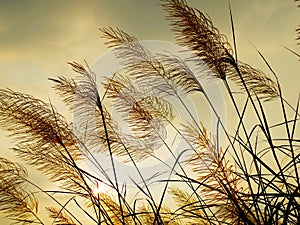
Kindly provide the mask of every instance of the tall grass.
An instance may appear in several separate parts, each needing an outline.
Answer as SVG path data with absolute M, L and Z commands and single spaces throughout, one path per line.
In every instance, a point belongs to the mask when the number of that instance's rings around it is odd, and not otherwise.
M 58 188 L 54 190 L 44 190 L 28 178 L 27 170 L 21 165 L 0 157 L 0 209 L 16 224 L 205 224 L 300 224 L 299 141 L 297 134 L 299 115 L 299 100 L 294 108 L 284 98 L 278 77 L 259 50 L 258 55 L 266 64 L 272 77 L 238 59 L 232 15 L 233 46 L 216 28 L 209 17 L 198 10 L 187 5 L 184 0 L 162 0 L 161 5 L 166 12 L 178 44 L 192 52 L 194 56 L 191 60 L 198 65 L 203 61 L 212 75 L 208 79 L 220 81 L 224 87 L 224 97 L 229 100 L 233 113 L 234 128 L 229 129 L 219 115 L 201 82 L 201 73 L 195 74 L 184 60 L 172 55 L 164 54 L 156 55 L 143 46 L 136 38 L 117 28 L 101 28 L 100 31 L 107 44 L 122 61 L 124 68 L 103 82 L 100 93 L 95 75 L 87 64 L 69 63 L 78 76 L 72 80 L 62 77 L 50 78 L 56 91 L 73 113 L 80 117 L 81 125 L 70 123 L 50 104 L 25 94 L 6 89 L 0 89 L 0 125 L 10 132 L 16 143 L 13 149 L 17 156 L 46 175 Z M 161 160 L 154 155 L 157 148 L 169 152 L 174 158 L 174 164 L 170 165 L 165 180 L 144 177 L 140 167 L 142 161 L 152 157 Z M 197 119 L 185 101 L 185 96 L 193 96 L 205 100 L 218 120 L 218 133 L 210 133 L 204 124 Z M 132 181 L 138 194 L 130 199 L 126 184 L 120 182 L 115 161 L 120 156 L 134 168 L 141 182 Z M 166 141 L 164 130 L 166 126 L 171 127 L 177 139 L 185 143 L 180 154 L 175 155 L 171 144 Z M 178 101 L 189 116 L 184 123 L 178 125 L 174 119 L 174 109 L 170 100 Z M 124 116 L 131 133 L 124 133 L 111 110 L 110 103 Z M 97 157 L 98 152 L 108 155 L 111 172 L 107 172 Z M 38 196 L 47 196 L 49 204 L 44 211 L 48 214 L 48 219 L 44 218 Z M 272 116 L 266 111 L 270 103 L 280 118 L 276 124 L 270 122 Z M 101 176 L 94 173 L 82 166 L 83 161 L 89 161 Z M 153 187 L 157 182 L 160 186 L 159 197 Z M 107 191 L 95 191 L 100 186 L 104 186 Z M 221 143 L 219 135 L 222 131 L 225 140 Z M 188 158 L 183 160 L 185 152 L 189 152 Z

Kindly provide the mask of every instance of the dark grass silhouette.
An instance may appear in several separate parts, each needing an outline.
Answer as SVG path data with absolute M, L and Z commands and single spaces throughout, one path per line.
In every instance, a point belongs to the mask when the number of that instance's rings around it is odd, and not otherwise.
M 210 79 L 218 79 L 224 83 L 225 94 L 229 99 L 236 114 L 232 115 L 238 123 L 231 133 L 220 119 L 218 126 L 225 134 L 226 143 L 219 147 L 217 134 L 210 134 L 202 123 L 196 120 L 184 101 L 186 95 L 198 95 L 204 97 L 215 114 L 218 114 L 198 78 L 201 74 L 194 74 L 183 60 L 173 55 L 154 55 L 143 46 L 136 38 L 117 28 L 100 28 L 101 33 L 107 44 L 124 63 L 122 73 L 116 73 L 103 84 L 104 94 L 100 95 L 96 80 L 96 76 L 86 63 L 82 65 L 75 62 L 69 63 L 78 76 L 75 80 L 63 77 L 49 79 L 54 82 L 54 88 L 69 108 L 86 121 L 92 120 L 97 122 L 79 128 L 84 129 L 86 135 L 77 135 L 76 128 L 59 113 L 52 104 L 45 103 L 31 96 L 6 89 L 0 89 L 0 124 L 10 132 L 16 143 L 13 151 L 28 164 L 43 172 L 50 180 L 58 185 L 58 189 L 53 191 L 43 190 L 27 177 L 27 172 L 22 165 L 0 157 L 0 209 L 16 224 L 184 224 L 299 224 L 300 210 L 299 169 L 300 165 L 299 150 L 299 138 L 296 134 L 299 117 L 299 100 L 294 108 L 285 101 L 277 76 L 261 53 L 257 53 L 269 68 L 274 80 L 258 69 L 238 60 L 235 41 L 232 48 L 225 36 L 219 33 L 209 17 L 198 10 L 190 7 L 182 0 L 162 0 L 161 5 L 167 13 L 178 44 L 186 48 L 196 55 L 192 60 L 197 63 L 203 60 L 214 74 Z M 173 176 L 161 181 L 162 193 L 158 200 L 155 196 L 151 184 L 141 173 L 137 163 L 149 157 L 155 157 L 154 150 L 162 146 L 172 153 L 172 148 L 164 140 L 163 127 L 169 125 L 186 144 L 192 153 L 187 161 L 181 161 L 180 156 L 175 156 L 178 167 L 169 164 Z M 142 184 L 135 183 L 139 195 L 133 200 L 127 200 L 126 185 L 120 185 L 117 181 L 118 172 L 115 168 L 115 156 L 123 157 L 135 167 L 142 180 Z M 166 99 L 171 96 L 178 100 L 191 115 L 191 121 L 184 124 L 180 128 L 175 124 L 172 104 Z M 118 110 L 128 115 L 125 119 L 131 131 L 131 135 L 123 133 L 106 104 L 107 99 L 112 100 Z M 276 102 L 282 116 L 277 124 L 269 124 L 269 116 L 265 110 L 270 101 Z M 114 177 L 109 176 L 93 155 L 98 152 L 109 155 Z M 52 204 L 47 207 L 48 221 L 41 215 L 41 208 L 37 196 L 38 192 L 44 194 Z M 98 177 L 82 168 L 80 162 L 88 159 L 104 176 Z M 95 192 L 94 188 L 100 185 L 106 186 L 110 192 Z M 174 206 L 167 208 L 165 199 L 170 196 L 174 199 Z M 242 92 L 243 102 L 237 100 L 236 87 Z M 247 113 L 252 112 L 252 123 L 249 127 Z M 280 130 L 281 137 L 274 135 L 274 130 Z M 148 83 L 156 84 L 149 89 L 144 85 Z M 94 151 L 90 146 L 102 146 Z M 67 197 L 68 201 L 61 200 L 60 195 Z M 232 31 L 235 37 L 232 18 Z M 83 216 L 78 216 L 79 210 Z

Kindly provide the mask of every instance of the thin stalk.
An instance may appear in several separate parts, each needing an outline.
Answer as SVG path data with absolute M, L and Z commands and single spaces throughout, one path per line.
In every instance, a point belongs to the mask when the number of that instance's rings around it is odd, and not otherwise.
M 116 171 L 114 161 L 112 154 L 112 150 L 110 144 L 107 127 L 106 128 L 106 123 L 103 109 L 101 101 L 99 95 L 97 95 L 97 103 L 96 103 L 101 113 L 101 115 L 103 123 L 104 130 L 108 148 L 111 161 L 113 172 L 116 183 L 116 187 L 118 198 L 120 209 L 121 214 L 122 218 L 122 223 L 125 224 L 124 215 L 123 210 L 122 203 L 120 195 L 119 187 L 117 179 Z

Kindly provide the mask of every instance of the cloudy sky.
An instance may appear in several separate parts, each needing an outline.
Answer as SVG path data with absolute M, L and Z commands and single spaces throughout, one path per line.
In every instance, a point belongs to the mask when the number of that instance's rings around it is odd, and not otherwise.
M 121 0 L 117 1 L 91 0 L 85 1 L 81 0 L 43 1 L 29 0 L 27 1 L 0 1 L 0 87 L 7 87 L 40 95 L 42 98 L 47 98 L 50 85 L 46 78 L 61 75 L 71 75 L 71 71 L 66 62 L 75 60 L 81 62 L 85 59 L 90 63 L 107 51 L 100 37 L 98 28 L 110 26 L 118 27 L 134 35 L 140 40 L 157 40 L 174 41 L 173 37 L 165 17 L 165 13 L 159 5 L 159 0 Z M 295 34 L 294 30 L 297 25 L 299 12 L 296 7 L 296 3 L 291 0 L 267 0 L 263 1 L 257 0 L 231 0 L 234 15 L 240 58 L 257 67 L 263 66 L 250 43 L 250 41 L 263 52 L 271 64 L 278 72 L 284 83 L 295 78 L 290 70 L 297 59 L 283 49 L 282 45 L 297 50 L 298 48 L 294 42 Z M 197 7 L 211 16 L 216 26 L 225 34 L 231 37 L 229 19 L 228 0 L 190 0 L 191 4 Z M 297 88 L 294 84 L 293 88 Z
M 159 5 L 159 0 L 115 0 L 111 1 L 101 0 L 48 0 L 42 1 L 34 0 L 20 1 L 14 0 L 10 1 L 0 0 L 0 88 L 8 87 L 14 90 L 32 94 L 47 101 L 49 97 L 52 98 L 51 84 L 46 78 L 62 75 L 72 77 L 74 74 L 66 63 L 70 61 L 87 62 L 91 63 L 107 51 L 99 32 L 97 28 L 110 26 L 118 27 L 135 36 L 140 40 L 159 40 L 173 42 L 175 41 L 165 18 L 166 14 Z M 299 48 L 295 41 L 295 29 L 299 22 L 299 10 L 293 0 L 231 0 L 235 24 L 239 56 L 241 60 L 268 73 L 267 69 L 262 61 L 258 56 L 250 42 L 254 44 L 265 56 L 278 75 L 287 98 L 294 104 L 300 90 L 299 63 L 298 59 L 282 47 L 285 46 L 299 52 Z M 221 32 L 231 38 L 229 13 L 227 0 L 189 0 L 191 4 L 209 15 Z M 9 142 L 4 133 L 0 132 L 1 155 L 8 155 L 7 150 Z

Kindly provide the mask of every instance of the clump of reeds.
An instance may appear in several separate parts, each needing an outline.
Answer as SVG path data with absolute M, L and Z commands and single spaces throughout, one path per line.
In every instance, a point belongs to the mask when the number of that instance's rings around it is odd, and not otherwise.
M 0 89 L 0 124 L 14 136 L 16 145 L 13 149 L 17 156 L 46 175 L 53 182 L 57 184 L 58 189 L 49 191 L 42 189 L 29 179 L 25 167 L 0 157 L 0 209 L 16 224 L 48 224 L 42 215 L 37 194 L 41 193 L 48 197 L 50 205 L 46 208 L 51 224 L 251 224 L 299 224 L 300 212 L 300 194 L 299 171 L 300 163 L 297 130 L 299 100 L 294 109 L 285 100 L 277 77 L 259 50 L 258 53 L 269 67 L 274 80 L 258 69 L 238 60 L 235 41 L 232 48 L 225 36 L 220 33 L 209 17 L 198 10 L 187 5 L 184 0 L 162 0 L 162 7 L 166 10 L 178 44 L 194 53 L 193 61 L 197 64 L 204 62 L 212 73 L 211 79 L 220 79 L 224 84 L 225 96 L 229 99 L 236 114 L 232 115 L 237 122 L 233 131 L 227 129 L 223 121 L 218 121 L 218 128 L 224 132 L 225 140 L 220 147 L 218 134 L 209 133 L 201 122 L 196 120 L 184 100 L 185 96 L 198 95 L 206 100 L 217 118 L 220 118 L 199 80 L 200 74 L 195 74 L 183 60 L 173 55 L 155 55 L 141 44 L 136 38 L 119 29 L 111 28 L 100 28 L 109 48 L 113 48 L 116 56 L 122 60 L 124 67 L 121 71 L 106 79 L 102 87 L 105 91 L 101 95 L 97 85 L 96 76 L 87 64 L 70 63 L 71 67 L 79 76 L 73 80 L 64 77 L 52 78 L 55 90 L 74 114 L 79 115 L 83 122 L 76 127 L 59 114 L 53 105 L 45 103 L 31 96 L 6 89 Z M 165 140 L 164 126 L 171 127 L 178 138 L 186 144 L 182 152 L 191 151 L 188 160 L 181 160 L 181 155 L 174 155 L 176 165 L 170 165 L 169 178 L 158 181 L 163 187 L 158 200 L 152 188 L 152 184 L 140 172 L 138 163 L 149 157 L 155 157 L 155 150 L 161 148 L 172 153 L 172 147 Z M 124 161 L 134 166 L 143 183 L 135 183 L 138 197 L 128 201 L 126 184 L 119 184 L 115 162 L 115 157 L 123 157 Z M 169 97 L 178 101 L 191 117 L 183 124 L 176 124 L 172 104 Z M 265 108 L 271 100 L 277 102 L 283 118 L 276 124 L 270 124 Z M 124 119 L 128 124 L 131 134 L 123 133 L 108 106 L 107 100 L 111 100 L 116 109 L 124 115 Z M 106 154 L 110 158 L 112 177 L 108 174 L 95 155 L 99 152 Z M 98 176 L 81 166 L 81 161 L 89 161 L 102 175 Z M 238 102 L 236 94 L 232 89 L 241 88 L 243 100 Z M 167 208 L 166 199 L 171 195 L 175 205 Z M 108 192 L 98 192 L 94 190 L 100 185 L 106 186 Z M 280 130 L 280 137 L 274 134 L 274 130 Z M 249 124 L 249 111 L 253 122 Z

